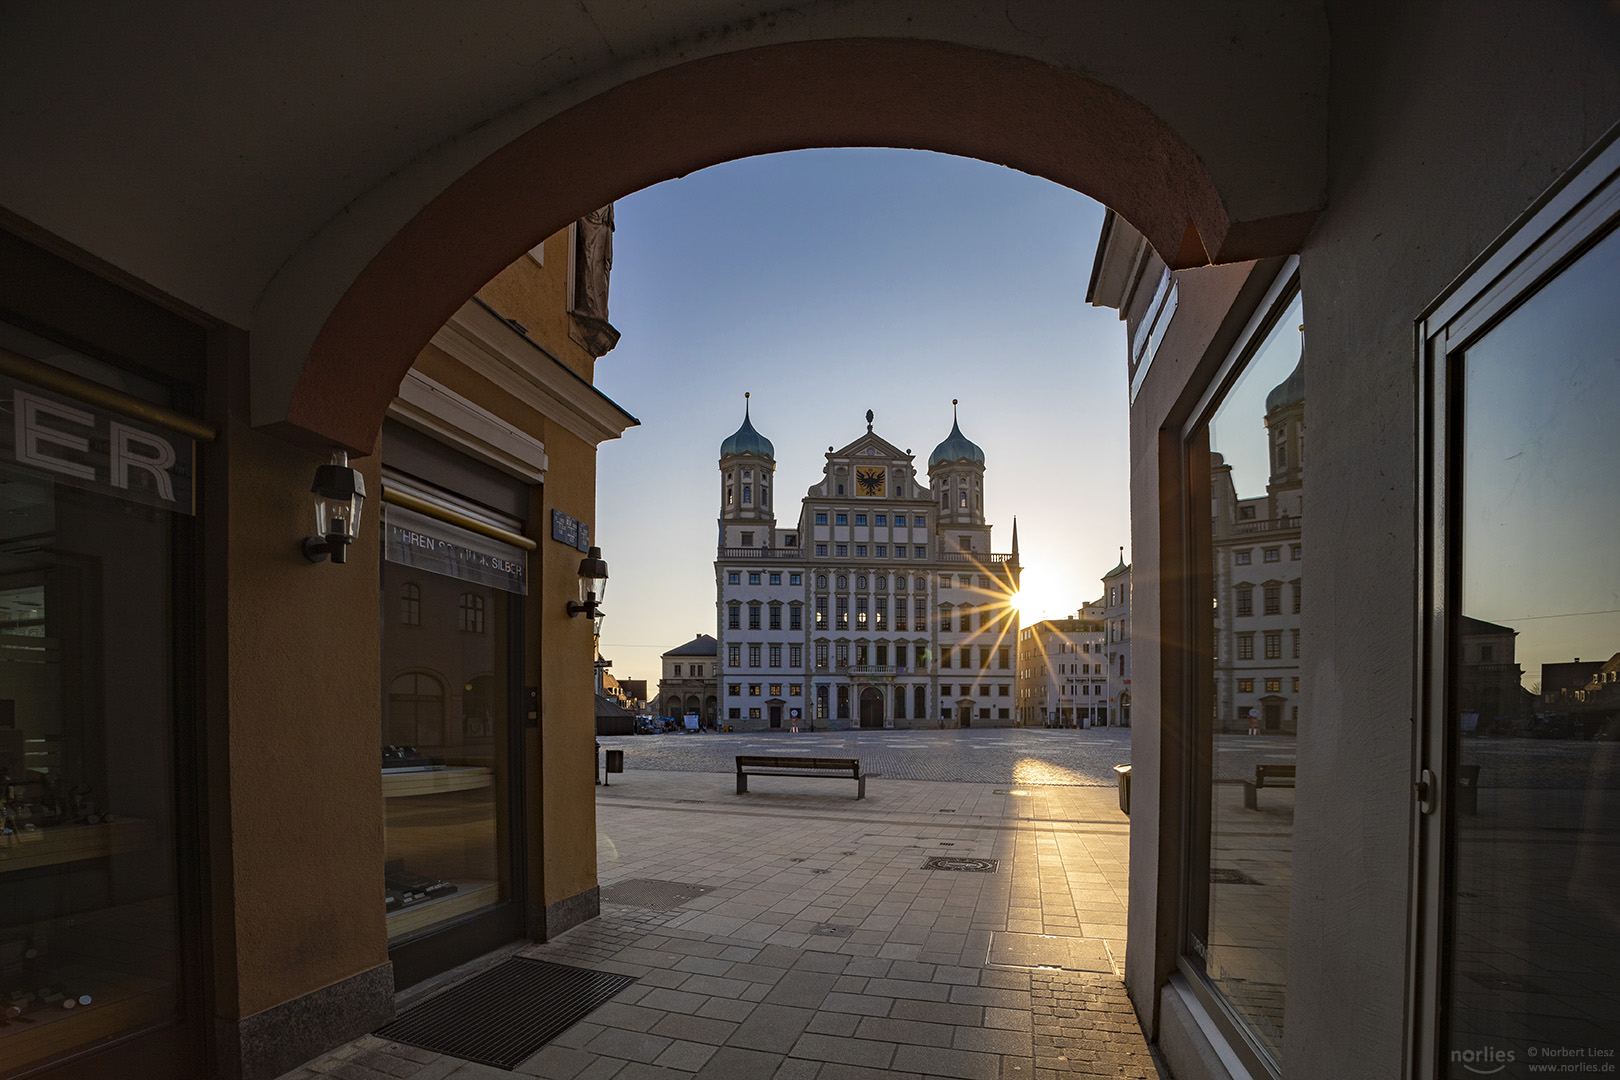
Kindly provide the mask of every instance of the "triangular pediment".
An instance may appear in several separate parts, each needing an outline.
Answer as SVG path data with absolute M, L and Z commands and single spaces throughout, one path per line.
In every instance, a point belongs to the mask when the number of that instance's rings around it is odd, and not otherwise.
M 828 455 L 833 458 L 850 458 L 858 460 L 865 458 L 873 458 L 887 460 L 907 461 L 912 457 L 902 450 L 873 432 L 867 432 L 845 446 Z

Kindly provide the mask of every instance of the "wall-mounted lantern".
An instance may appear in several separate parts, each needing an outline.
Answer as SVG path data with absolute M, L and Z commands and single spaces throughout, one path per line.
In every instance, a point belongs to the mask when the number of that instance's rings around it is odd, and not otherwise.
M 303 552 L 310 561 L 318 562 L 330 557 L 334 563 L 346 563 L 346 549 L 357 537 L 366 493 L 363 478 L 359 471 L 349 466 L 347 451 L 334 451 L 330 463 L 318 467 L 311 490 L 315 497 L 316 518 L 318 535 L 303 540 Z
M 594 546 L 589 549 L 588 555 L 580 562 L 578 573 L 579 581 L 579 599 L 568 601 L 567 610 L 569 617 L 586 615 L 594 620 L 604 615 L 599 605 L 604 598 L 608 577 L 608 568 L 601 556 L 600 548 Z

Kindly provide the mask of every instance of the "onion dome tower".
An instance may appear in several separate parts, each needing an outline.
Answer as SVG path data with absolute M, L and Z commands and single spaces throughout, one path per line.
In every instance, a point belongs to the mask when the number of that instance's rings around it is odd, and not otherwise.
M 981 448 L 962 434 L 956 414 L 957 399 L 953 399 L 953 425 L 949 436 L 934 449 L 929 458 L 928 473 L 935 497 L 939 499 L 939 523 L 943 527 L 984 524 L 983 478 L 985 469 L 985 455 Z
M 1305 395 L 1305 356 L 1302 339 L 1300 358 L 1292 372 L 1267 395 L 1265 420 L 1270 448 L 1270 475 L 1268 490 L 1274 515 L 1297 516 L 1301 513 L 1301 493 L 1303 478 L 1304 407 Z
M 720 449 L 721 505 L 721 547 L 769 547 L 774 520 L 773 479 L 775 462 L 773 444 L 752 426 L 749 408 L 750 394 L 745 394 L 745 415 L 740 427 L 722 442 Z

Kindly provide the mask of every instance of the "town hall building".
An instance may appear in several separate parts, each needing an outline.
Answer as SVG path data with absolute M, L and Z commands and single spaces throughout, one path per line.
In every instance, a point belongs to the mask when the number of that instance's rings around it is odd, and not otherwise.
M 1010 553 L 994 553 L 984 511 L 985 453 L 956 424 L 929 456 L 926 483 L 918 479 L 914 456 L 874 433 L 869 410 L 866 433 L 839 450 L 829 446 L 822 477 L 801 501 L 796 526 L 777 525 L 775 447 L 753 427 L 746 409 L 743 424 L 720 447 L 719 547 L 715 566 L 718 602 L 718 661 L 722 722 L 735 730 L 1013 726 L 1018 614 L 1013 602 L 1021 573 L 1015 522 Z

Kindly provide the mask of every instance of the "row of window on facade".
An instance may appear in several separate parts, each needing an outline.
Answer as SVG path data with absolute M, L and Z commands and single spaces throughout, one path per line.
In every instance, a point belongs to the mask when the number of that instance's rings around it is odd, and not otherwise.
M 690 669 L 688 677 L 699 678 L 703 677 L 705 664 L 693 664 L 684 666 Z M 683 674 L 683 665 L 678 663 L 673 665 L 671 677 L 680 678 Z
M 1253 549 L 1234 550 L 1233 556 L 1235 566 L 1251 565 Z M 1281 547 L 1262 548 L 1263 563 L 1276 563 L 1281 561 Z M 1302 544 L 1295 543 L 1290 546 L 1290 561 L 1299 561 L 1302 557 Z M 1244 507 L 1246 517 L 1252 517 L 1253 507 Z
M 870 524 L 876 527 L 886 527 L 890 524 L 888 515 L 884 513 L 874 513 Z M 834 524 L 844 526 L 849 524 L 850 514 L 846 512 L 833 512 Z M 829 511 L 816 511 L 814 520 L 816 525 L 828 525 Z M 868 513 L 854 513 L 854 526 L 863 527 L 868 525 Z M 901 528 L 906 527 L 907 517 L 904 513 L 894 513 L 893 518 L 893 526 Z M 922 529 L 927 529 L 927 518 L 923 515 L 914 515 L 913 526 Z
M 481 634 L 485 632 L 485 598 L 474 593 L 461 593 L 458 604 L 458 628 L 465 632 Z M 400 604 L 400 623 L 409 626 L 422 626 L 422 594 L 419 585 L 407 582 L 401 587 Z
M 1282 693 L 1282 677 L 1267 677 L 1262 680 L 1264 693 Z M 1254 693 L 1256 680 L 1252 678 L 1239 678 L 1237 682 L 1237 692 L 1244 694 Z M 1291 691 L 1296 694 L 1300 692 L 1300 677 L 1296 676 L 1291 679 Z
M 1279 659 L 1283 658 L 1282 631 L 1264 631 L 1263 636 L 1264 659 Z M 1255 658 L 1255 632 L 1241 632 L 1236 635 L 1236 660 L 1251 660 Z M 1291 636 L 1291 658 L 1296 659 L 1300 658 L 1300 630 L 1294 629 L 1289 632 Z
M 1263 596 L 1263 615 L 1281 615 L 1281 583 L 1269 583 L 1262 586 Z M 1254 615 L 1254 607 L 1253 586 L 1243 585 L 1234 589 L 1236 617 L 1246 617 Z M 1301 613 L 1302 586 L 1299 581 L 1291 582 L 1291 614 Z
M 755 548 L 755 533 L 751 531 L 741 531 L 740 536 L 740 548 Z M 784 547 L 793 548 L 797 546 L 797 538 L 795 534 L 789 533 L 782 533 L 782 542 Z M 755 580 L 753 584 L 759 584 Z M 773 583 L 779 584 L 779 581 Z
M 834 687 L 816 686 L 815 718 L 823 720 L 834 718 L 842 720 L 851 719 L 851 687 L 845 683 Z M 911 693 L 913 714 L 916 719 L 926 719 L 928 700 L 927 687 L 917 684 Z M 890 716 L 898 720 L 907 719 L 907 694 L 904 686 L 895 688 Z M 978 719 L 989 720 L 994 712 L 999 719 L 1010 719 L 1010 708 L 982 706 L 978 708 Z M 940 688 L 940 715 L 950 714 L 954 686 L 943 684 Z M 743 706 L 729 706 L 727 719 L 738 720 L 743 718 Z M 753 720 L 762 719 L 762 707 L 747 707 L 747 718 Z M 991 697 L 989 685 L 980 685 L 978 697 Z M 960 687 L 964 697 L 971 697 L 973 687 L 968 683 Z M 1009 687 L 999 683 L 999 696 L 1009 697 Z M 864 688 L 862 693 L 882 695 L 878 688 Z M 774 691 L 779 690 L 779 684 L 771 684 Z M 776 691 L 771 696 L 781 696 Z M 797 690 L 796 684 L 790 688 Z
M 889 666 L 891 643 L 854 642 L 853 657 L 856 666 Z M 814 644 L 816 668 L 825 670 L 834 656 L 838 667 L 849 667 L 852 643 L 844 641 L 830 643 L 823 641 Z M 911 658 L 915 658 L 917 671 L 929 667 L 931 649 L 921 642 L 913 646 L 901 642 L 892 644 L 894 667 L 908 670 Z M 748 667 L 782 667 L 783 647 L 781 643 L 747 643 Z M 973 646 L 944 646 L 938 650 L 938 666 L 942 669 L 973 669 Z M 978 646 L 978 669 L 985 670 L 995 669 L 1010 670 L 1012 666 L 1012 650 L 1008 647 Z M 742 667 L 743 643 L 730 643 L 727 647 L 727 667 L 733 669 Z M 802 645 L 794 643 L 786 645 L 787 667 L 802 667 Z
M 955 574 L 946 572 L 937 575 L 940 589 L 960 588 L 969 589 L 976 587 L 974 581 L 976 575 L 978 589 L 989 590 L 993 588 L 990 576 L 986 574 Z M 782 582 L 782 571 L 747 571 L 748 584 L 780 586 Z M 829 590 L 829 580 L 835 580 L 837 590 L 844 591 L 849 589 L 850 575 L 840 574 L 832 579 L 826 574 L 817 574 L 814 587 L 819 591 Z M 872 576 L 871 585 L 878 591 L 888 591 L 890 582 L 889 575 L 880 573 Z M 855 577 L 855 589 L 866 591 L 869 587 L 868 575 L 858 573 Z M 893 580 L 894 591 L 907 591 L 907 576 L 897 574 Z M 743 571 L 728 571 L 728 585 L 740 585 Z M 802 573 L 788 572 L 788 585 L 802 586 Z M 922 593 L 927 587 L 927 577 L 917 576 L 915 580 L 915 590 Z

